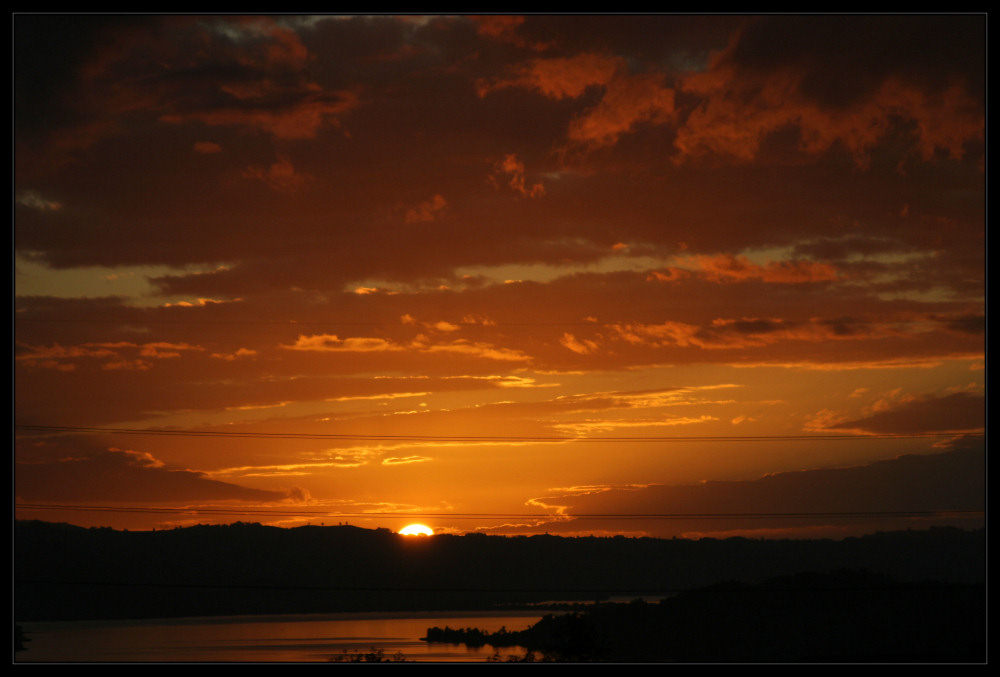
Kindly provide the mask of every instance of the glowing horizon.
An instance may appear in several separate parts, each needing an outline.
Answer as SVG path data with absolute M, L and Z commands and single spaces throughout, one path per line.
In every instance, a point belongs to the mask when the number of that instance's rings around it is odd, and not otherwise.
M 393 529 L 403 520 L 427 520 L 437 533 L 525 534 L 843 536 L 891 528 L 981 524 L 985 508 L 986 348 L 985 16 L 449 15 L 413 16 L 15 16 L 15 67 L 15 517 L 142 530 L 245 519 L 281 526 L 338 523 Z

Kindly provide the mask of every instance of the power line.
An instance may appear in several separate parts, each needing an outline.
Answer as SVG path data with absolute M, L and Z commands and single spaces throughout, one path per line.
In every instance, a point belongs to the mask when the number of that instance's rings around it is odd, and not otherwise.
M 806 588 L 744 585 L 708 586 L 693 588 L 672 588 L 653 586 L 642 588 L 629 588 L 585 587 L 563 588 L 543 587 L 539 588 L 453 587 L 348 586 L 304 585 L 223 584 L 209 583 L 159 583 L 147 582 L 16 579 L 15 585 L 126 587 L 131 588 L 233 590 L 265 590 L 302 591 L 426 593 L 431 592 L 492 593 L 566 593 L 619 595 L 638 594 L 677 594 L 686 592 L 735 594 L 740 593 L 791 592 L 898 591 L 923 592 L 946 589 L 976 589 L 984 587 L 983 583 L 937 582 L 923 585 L 911 584 L 823 587 Z
M 435 323 L 430 321 L 403 322 L 398 318 L 359 320 L 333 319 L 307 320 L 244 320 L 222 319 L 155 319 L 139 317 L 127 318 L 67 318 L 45 317 L 16 317 L 15 322 L 54 323 L 127 324 L 198 325 L 264 325 L 289 327 L 300 326 L 421 326 Z M 587 320 L 545 321 L 469 321 L 465 320 L 447 321 L 449 325 L 465 327 L 577 327 L 581 326 L 602 327 L 659 324 L 669 320 L 654 319 L 650 320 L 623 320 L 609 321 Z M 920 325 L 934 323 L 926 320 L 890 320 L 876 322 L 895 325 Z M 810 320 L 792 320 L 780 323 L 785 326 L 828 324 L 833 322 L 818 322 Z M 854 324 L 870 324 L 877 320 L 860 320 Z
M 353 433 L 314 433 L 186 430 L 182 429 L 149 429 L 38 425 L 20 424 L 14 427 L 19 430 L 52 433 L 104 434 L 273 439 L 396 441 L 435 442 L 656 442 L 736 442 L 825 441 L 871 439 L 910 439 L 941 438 L 960 436 L 983 437 L 985 432 L 936 432 L 914 433 L 834 434 L 828 433 L 784 435 L 700 436 L 615 436 L 585 437 L 561 435 L 516 436 L 492 435 L 436 435 Z
M 864 511 L 732 512 L 704 513 L 586 513 L 568 514 L 546 513 L 442 513 L 420 512 L 339 512 L 319 510 L 249 509 L 203 508 L 98 506 L 71 504 L 18 503 L 15 508 L 35 510 L 50 510 L 214 515 L 308 517 L 371 519 L 432 519 L 453 520 L 541 519 L 554 520 L 587 519 L 610 520 L 620 519 L 631 520 L 659 519 L 670 520 L 697 519 L 728 519 L 749 518 L 760 519 L 783 518 L 878 518 L 901 517 L 912 518 L 983 515 L 984 511 L 980 510 Z

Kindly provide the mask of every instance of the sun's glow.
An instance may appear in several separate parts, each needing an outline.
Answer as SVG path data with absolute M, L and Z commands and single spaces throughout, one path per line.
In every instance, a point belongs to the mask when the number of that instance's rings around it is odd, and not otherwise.
M 411 524 L 405 527 L 399 532 L 401 535 L 414 536 L 430 536 L 434 533 L 432 529 L 426 525 L 415 523 L 416 524 Z

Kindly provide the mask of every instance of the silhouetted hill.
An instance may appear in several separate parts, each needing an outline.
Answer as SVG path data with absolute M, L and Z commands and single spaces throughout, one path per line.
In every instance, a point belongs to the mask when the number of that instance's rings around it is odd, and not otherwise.
M 353 611 L 478 609 L 555 600 L 588 600 L 672 593 L 729 581 L 752 585 L 776 576 L 861 568 L 902 582 L 932 580 L 961 583 L 985 582 L 985 532 L 949 528 L 887 533 L 842 540 L 660 539 L 640 538 L 456 536 L 404 537 L 383 529 L 371 530 L 348 526 L 281 528 L 242 523 L 135 532 L 28 521 L 15 523 L 14 608 L 16 621 Z

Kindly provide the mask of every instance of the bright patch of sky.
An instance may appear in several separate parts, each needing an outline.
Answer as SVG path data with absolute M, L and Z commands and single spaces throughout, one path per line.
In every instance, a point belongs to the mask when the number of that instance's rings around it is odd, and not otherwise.
M 615 251 L 595 261 L 586 262 L 542 263 L 514 263 L 498 265 L 465 266 L 455 269 L 454 276 L 460 279 L 467 278 L 494 284 L 517 282 L 532 282 L 547 283 L 559 278 L 584 273 L 605 274 L 623 272 L 642 273 L 667 267 L 691 268 L 690 258 L 685 255 L 674 256 L 632 255 L 629 250 L 640 248 L 622 244 L 615 247 Z M 409 293 L 427 290 L 427 285 L 414 286 L 396 282 L 370 279 L 349 284 L 346 289 L 355 293 Z M 797 258 L 791 247 L 746 250 L 737 254 L 758 265 Z M 866 258 L 882 260 L 891 255 L 878 255 Z M 440 287 L 440 281 L 431 286 Z
M 855 251 L 848 253 L 843 260 L 847 262 L 869 261 L 890 264 L 905 264 L 934 256 L 933 253 L 918 251 L 900 251 L 896 249 L 890 249 L 892 245 L 890 241 L 886 251 L 863 252 Z M 777 247 L 748 249 L 737 253 L 738 256 L 743 256 L 752 263 L 762 265 L 777 261 L 796 260 L 811 258 L 796 251 L 796 246 Z M 804 241 L 796 244 L 801 245 L 810 245 L 812 241 Z M 846 238 L 841 240 L 850 244 Z
M 481 281 L 485 280 L 489 284 L 501 284 L 513 282 L 550 282 L 562 277 L 583 273 L 605 274 L 619 272 L 641 272 L 661 268 L 669 263 L 670 259 L 656 256 L 633 256 L 628 254 L 626 248 L 592 262 L 571 262 L 555 264 L 541 263 L 520 264 L 516 263 L 488 266 L 465 266 L 455 269 L 454 276 L 460 279 L 466 278 Z M 390 292 L 405 293 L 423 290 L 427 286 L 415 287 L 399 283 L 379 280 L 367 280 L 347 285 L 347 290 L 357 293 Z
M 18 254 L 15 261 L 15 295 L 19 297 L 44 296 L 63 298 L 95 298 L 118 297 L 131 306 L 159 306 L 168 303 L 202 305 L 206 300 L 190 297 L 169 297 L 160 295 L 150 279 L 167 275 L 208 273 L 219 268 L 216 264 L 187 266 L 180 268 L 161 266 L 86 267 L 66 269 L 54 269 Z
M 880 292 L 875 294 L 876 298 L 884 301 L 905 300 L 928 303 L 936 303 L 949 301 L 954 299 L 956 295 L 955 291 L 947 288 L 936 287 L 928 290 L 909 290 L 889 292 Z
M 499 283 L 509 280 L 549 282 L 559 278 L 580 273 L 592 273 L 605 274 L 619 272 L 642 272 L 661 267 L 666 263 L 667 259 L 650 256 L 632 256 L 616 253 L 591 263 L 582 263 L 576 262 L 561 264 L 510 264 L 495 266 L 472 266 L 459 268 L 455 271 L 458 276 L 482 277 L 490 281 Z
M 585 273 L 605 274 L 621 272 L 643 273 L 670 267 L 690 270 L 697 267 L 692 257 L 685 254 L 672 256 L 638 255 L 629 251 L 641 248 L 621 244 L 615 246 L 615 251 L 595 261 L 551 263 L 514 263 L 498 265 L 465 266 L 455 269 L 454 274 L 459 280 L 466 279 L 473 284 L 500 284 L 518 282 L 532 282 L 547 283 L 562 277 Z M 905 266 L 934 255 L 921 252 L 888 251 L 884 252 L 852 252 L 843 260 L 848 263 L 866 261 L 892 265 L 900 268 L 887 270 L 865 283 L 894 281 L 908 274 Z M 369 279 L 347 285 L 346 290 L 359 294 L 374 293 L 411 293 L 457 286 L 447 280 L 425 281 L 413 284 Z M 752 264 L 762 266 L 784 261 L 810 260 L 791 246 L 742 250 L 734 255 Z M 888 300 L 902 298 L 924 301 L 943 301 L 951 298 L 951 292 L 945 289 L 918 291 L 897 291 L 880 295 Z

